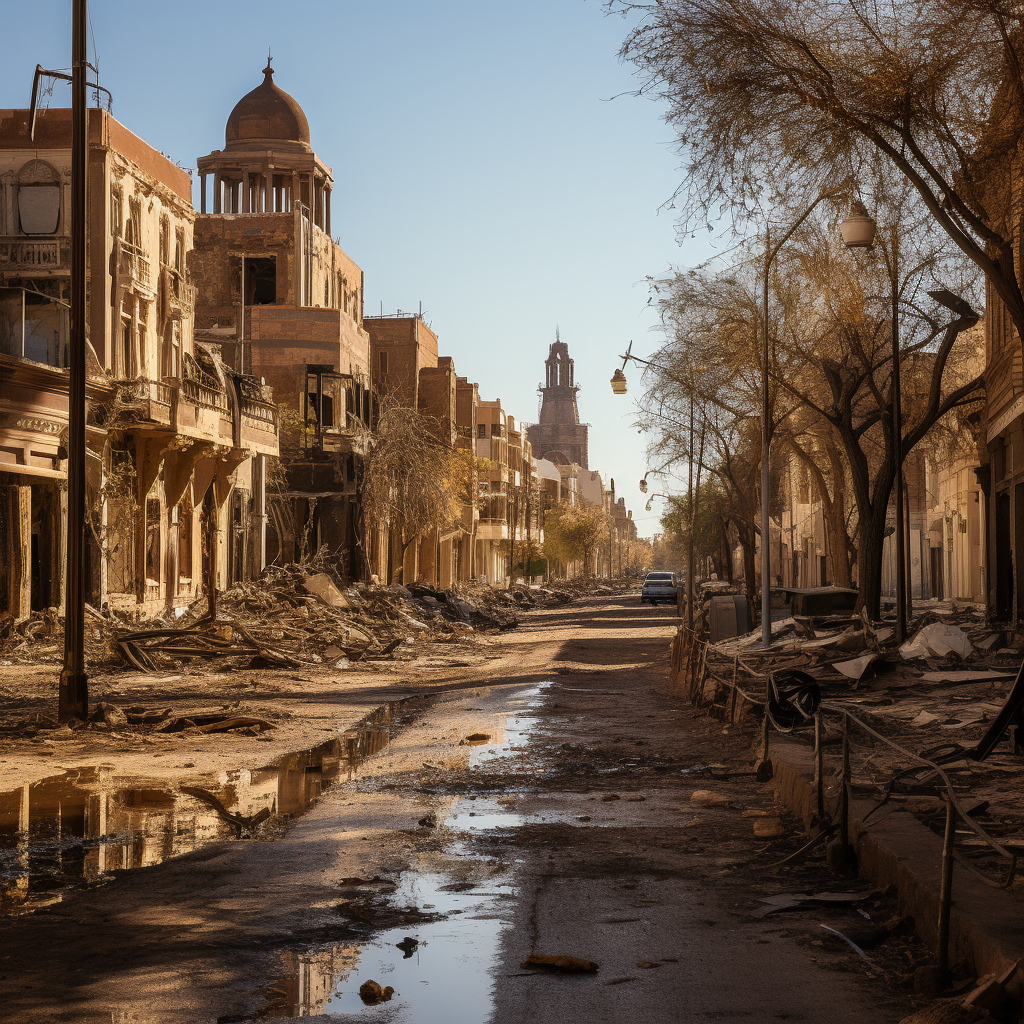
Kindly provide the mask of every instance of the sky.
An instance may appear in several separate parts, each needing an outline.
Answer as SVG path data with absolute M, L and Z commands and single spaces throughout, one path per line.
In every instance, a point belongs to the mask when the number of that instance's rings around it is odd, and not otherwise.
M 617 54 L 631 24 L 595 0 L 278 0 L 177 0 L 173 5 L 140 0 L 92 0 L 90 52 L 120 122 L 185 168 L 224 144 L 224 125 L 236 101 L 260 83 L 270 48 L 277 85 L 296 98 L 307 114 L 314 151 L 333 169 L 332 231 L 365 274 L 365 314 L 419 310 L 439 338 L 440 354 L 454 357 L 457 373 L 479 383 L 483 399 L 499 398 L 518 421 L 536 421 L 543 364 L 557 327 L 575 362 L 581 420 L 590 423 L 590 466 L 614 479 L 643 536 L 659 531 L 660 498 L 648 514 L 638 484 L 646 469 L 646 439 L 633 425 L 641 370 L 628 365 L 629 396 L 614 397 L 608 382 L 630 340 L 641 357 L 660 343 L 647 278 L 702 261 L 711 253 L 704 241 L 678 238 L 674 211 L 666 206 L 681 179 L 681 161 L 659 101 L 625 94 L 640 84 Z M 0 1 L 3 35 L 0 65 L 0 107 L 27 107 L 35 64 L 54 70 L 70 66 L 70 0 Z M 50 105 L 70 105 L 70 87 L 56 83 Z M 658 480 L 652 491 L 679 493 L 684 480 Z

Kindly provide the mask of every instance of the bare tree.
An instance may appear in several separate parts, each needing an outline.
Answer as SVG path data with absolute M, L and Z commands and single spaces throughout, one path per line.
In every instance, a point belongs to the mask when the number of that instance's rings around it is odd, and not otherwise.
M 1021 61 L 1021 8 L 995 0 L 900 0 L 881 6 L 850 0 L 803 0 L 799 5 L 771 0 L 610 0 L 608 7 L 642 15 L 621 52 L 641 70 L 646 89 L 665 98 L 686 164 L 684 228 L 692 229 L 729 211 L 739 222 L 758 209 L 774 203 L 801 203 L 827 183 L 832 190 L 845 185 L 852 191 L 880 153 L 914 190 L 934 221 L 983 274 L 1003 303 L 1024 344 L 1024 296 L 1015 270 L 1018 245 L 1003 168 L 1015 150 L 1024 120 L 1024 85 Z
M 415 410 L 385 401 L 364 461 L 363 508 L 368 521 L 381 529 L 389 529 L 397 540 L 400 553 L 400 577 L 404 577 L 405 554 L 413 543 L 433 531 L 455 529 L 461 522 L 462 505 L 471 501 L 469 493 L 472 468 L 468 457 L 446 441 L 440 422 Z

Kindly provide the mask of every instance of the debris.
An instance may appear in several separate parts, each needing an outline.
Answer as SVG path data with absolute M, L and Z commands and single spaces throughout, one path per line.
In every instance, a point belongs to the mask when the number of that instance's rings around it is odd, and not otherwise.
M 303 587 L 330 607 L 339 608 L 350 608 L 350 603 L 331 578 L 324 572 L 307 577 L 303 582 Z
M 753 832 L 755 836 L 762 838 L 771 838 L 782 834 L 783 830 L 782 824 L 780 818 L 756 818 L 753 822 Z
M 868 962 L 872 961 L 861 948 L 849 938 L 835 929 L 821 923 L 820 927 L 831 934 L 837 937 L 846 943 L 863 959 Z
M 880 656 L 876 653 L 871 653 L 846 661 L 833 663 L 833 667 L 843 675 L 855 681 L 860 681 L 869 668 Z
M 411 958 L 419 944 L 419 940 L 415 938 L 407 936 L 395 946 L 403 951 L 403 959 Z
M 483 733 L 472 733 L 466 737 L 466 742 L 470 744 L 479 744 L 486 743 L 490 738 L 489 734 Z
M 729 808 L 729 801 L 727 797 L 709 790 L 695 790 L 690 797 L 690 802 L 693 806 L 708 808 Z
M 554 956 L 550 955 L 532 954 L 520 964 L 522 969 L 539 968 L 547 970 L 573 972 L 595 972 L 600 968 L 597 963 L 571 956 L 561 955 Z
M 771 914 L 792 909 L 798 909 L 810 906 L 851 906 L 877 894 L 873 889 L 852 891 L 807 893 L 785 892 L 762 898 L 761 906 L 752 911 L 751 917 L 762 918 Z
M 929 682 L 950 683 L 986 682 L 1013 679 L 1017 673 L 995 670 L 991 671 L 981 670 L 944 671 L 926 672 L 921 676 L 922 680 Z
M 418 821 L 419 826 L 427 828 L 435 828 L 437 825 L 437 815 L 433 812 L 431 812 Z
M 653 969 L 660 968 L 661 964 L 653 962 L 637 962 L 636 965 L 638 968 L 645 969 Z
M 955 654 L 962 660 L 966 660 L 973 652 L 973 648 L 966 634 L 958 626 L 934 621 L 920 630 L 900 647 L 900 653 L 905 660 L 933 657 L 944 657 L 950 654 Z
M 375 980 L 369 980 L 360 986 L 359 993 L 360 997 L 364 1004 L 369 1005 L 375 1005 L 383 1002 L 390 1001 L 394 993 L 394 989 L 391 985 L 383 988 Z

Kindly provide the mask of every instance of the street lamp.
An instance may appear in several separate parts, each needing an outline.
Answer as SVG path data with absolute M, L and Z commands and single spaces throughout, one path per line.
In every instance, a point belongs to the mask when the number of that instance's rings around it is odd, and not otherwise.
M 627 393 L 627 381 L 625 376 L 623 370 L 620 368 L 615 370 L 610 382 L 614 394 L 621 395 Z
M 763 276 L 763 309 L 761 422 L 762 437 L 761 524 L 762 580 L 761 592 L 762 648 L 769 649 L 771 641 L 770 583 L 771 573 L 769 500 L 770 478 L 770 452 L 773 427 L 771 422 L 768 380 L 769 376 L 770 341 L 769 318 L 769 295 L 771 266 L 782 247 L 796 231 L 819 203 L 828 198 L 836 199 L 836 192 L 823 190 L 792 224 L 773 248 L 771 244 L 770 227 L 766 227 L 766 246 Z
M 906 638 L 906 606 L 907 602 L 906 571 L 906 541 L 904 521 L 904 485 L 898 302 L 899 298 L 898 241 L 895 226 L 892 230 L 892 261 L 890 265 L 892 362 L 890 401 L 891 430 L 893 441 L 893 454 L 896 472 L 896 576 L 896 634 L 898 643 Z M 850 214 L 839 226 L 844 242 L 848 248 L 871 248 L 876 234 L 876 223 L 861 202 L 855 200 Z

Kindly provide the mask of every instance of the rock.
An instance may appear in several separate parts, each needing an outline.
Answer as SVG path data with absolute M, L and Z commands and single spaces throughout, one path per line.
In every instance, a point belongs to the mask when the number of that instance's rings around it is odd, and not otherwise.
M 607 794 L 601 797 L 602 802 L 616 801 L 621 799 L 618 794 L 613 793 L 611 794 Z
M 418 825 L 427 828 L 435 828 L 437 825 L 437 818 L 435 812 L 431 812 L 418 821 Z
M 576 957 L 563 955 L 554 956 L 550 955 L 532 954 L 520 964 L 522 969 L 538 968 L 547 970 L 571 972 L 595 972 L 600 968 L 597 963 Z
M 690 803 L 695 806 L 709 808 L 729 808 L 729 799 L 722 795 L 709 790 L 695 790 L 690 797 Z
M 100 719 L 110 728 L 118 728 L 126 726 L 129 722 L 125 713 L 120 707 L 104 702 L 98 702 L 92 716 L 95 719 Z
M 420 941 L 412 937 L 407 936 L 401 942 L 396 944 L 396 948 L 402 949 L 404 959 L 411 958 Z
M 753 832 L 755 836 L 765 838 L 774 837 L 782 834 L 783 830 L 781 820 L 777 818 L 758 818 L 753 821 Z
M 365 1005 L 375 1005 L 379 1003 L 389 1001 L 394 993 L 393 987 L 389 986 L 382 988 L 379 983 L 373 980 L 369 980 L 360 986 L 359 995 Z

